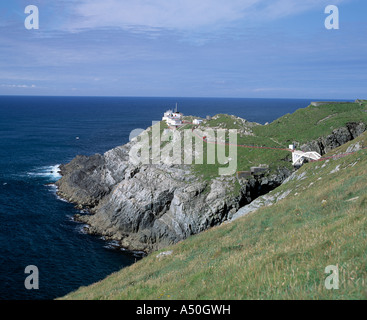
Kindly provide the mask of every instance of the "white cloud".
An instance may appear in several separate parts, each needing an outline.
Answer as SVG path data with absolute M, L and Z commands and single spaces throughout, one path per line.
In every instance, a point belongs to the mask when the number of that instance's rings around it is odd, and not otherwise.
M 33 85 L 16 84 L 2 84 L 0 85 L 1 87 L 12 88 L 36 88 L 36 85 L 32 84 Z
M 74 4 L 73 11 L 79 18 L 71 23 L 68 29 L 107 27 L 114 27 L 127 28 L 135 26 L 150 28 L 167 28 L 183 30 L 188 30 L 236 21 L 242 19 L 275 19 L 309 10 L 313 8 L 325 5 L 330 4 L 330 0 L 306 0 L 304 1 L 296 0 L 222 0 L 137 0 L 83 0 L 78 4 Z M 333 0 L 334 5 L 349 0 Z

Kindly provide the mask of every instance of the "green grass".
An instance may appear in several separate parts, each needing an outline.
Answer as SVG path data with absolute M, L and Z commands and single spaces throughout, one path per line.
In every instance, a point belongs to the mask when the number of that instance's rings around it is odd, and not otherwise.
M 237 138 L 237 145 L 278 148 L 288 148 L 289 144 L 296 142 L 302 144 L 330 134 L 333 130 L 344 126 L 349 122 L 363 122 L 367 124 L 367 118 L 366 105 L 357 103 L 345 103 L 343 104 L 337 104 L 323 105 L 318 107 L 310 106 L 306 108 L 297 110 L 294 114 L 287 114 L 267 125 L 260 125 L 242 120 L 234 116 L 222 114 L 216 115 L 210 120 L 205 120 L 199 129 L 212 128 L 235 129 L 239 131 Z M 292 169 L 291 161 L 291 155 L 290 151 L 278 150 L 256 149 L 237 147 L 237 171 L 248 171 L 251 167 L 263 164 L 269 165 L 269 173 L 275 172 L 280 168 L 284 168 Z M 197 177 L 201 177 L 204 181 L 209 181 L 219 176 L 219 168 L 228 166 L 226 165 L 220 165 L 217 160 L 215 164 L 208 164 L 205 158 L 207 151 L 207 146 L 204 142 L 204 164 L 193 164 L 192 171 Z M 181 130 L 194 128 L 195 126 L 187 124 Z M 186 121 L 190 121 L 194 118 L 190 116 L 185 118 Z M 162 147 L 168 143 L 163 141 Z M 245 131 L 252 134 L 244 134 Z
M 367 299 L 367 150 L 363 150 L 340 159 L 306 164 L 297 172 L 297 176 L 304 174 L 304 179 L 293 179 L 272 192 L 292 190 L 291 195 L 270 207 L 266 207 L 233 222 L 216 227 L 189 238 L 162 251 L 173 250 L 173 255 L 160 259 L 156 258 L 157 252 L 93 285 L 81 288 L 75 292 L 68 295 L 63 299 L 268 299 Z M 323 272 L 328 265 L 338 265 L 340 275 L 340 290 L 327 290 L 323 284 L 327 275 Z M 358 139 L 363 144 L 367 144 L 367 133 Z M 339 151 L 346 150 L 354 141 L 342 147 Z M 332 173 L 338 166 L 340 171 Z
M 244 128 L 244 124 L 242 119 L 236 117 L 236 116 L 224 114 L 218 114 L 211 118 L 211 120 L 206 120 L 204 124 L 203 122 L 203 127 L 212 127 L 227 129 L 236 129 L 240 130 Z M 247 127 L 251 128 L 257 125 L 256 123 L 253 123 L 246 121 L 245 124 Z
M 363 122 L 367 124 L 367 118 L 366 105 L 359 105 L 359 103 L 346 103 L 344 104 L 333 104 L 316 107 L 312 106 L 298 110 L 294 113 L 285 115 L 268 125 L 257 125 L 247 122 L 244 124 L 235 117 L 222 114 L 215 116 L 212 120 L 204 122 L 199 128 L 204 129 L 208 127 L 213 128 L 220 128 L 244 130 L 245 129 L 252 131 L 253 135 L 238 134 L 238 145 L 256 146 L 282 148 L 288 148 L 289 144 L 296 142 L 300 144 L 315 140 L 320 137 L 329 135 L 333 130 L 344 126 L 349 122 Z M 238 147 L 237 152 L 238 158 L 237 171 L 249 171 L 250 167 L 265 164 L 269 165 L 270 172 L 274 172 L 281 167 L 285 167 L 291 169 L 291 156 L 290 152 L 279 150 L 253 149 Z M 210 180 L 218 176 L 218 168 L 222 166 L 217 163 L 213 165 L 204 162 L 204 165 L 193 165 L 193 171 L 196 175 L 201 177 L 206 180 Z M 206 148 L 203 153 L 206 154 Z
M 362 122 L 367 123 L 367 114 L 365 105 L 360 106 L 358 103 L 347 103 L 343 104 L 333 104 L 320 106 L 318 107 L 310 106 L 306 108 L 297 110 L 295 113 L 285 115 L 266 126 L 254 127 L 253 130 L 255 134 L 264 137 L 275 137 L 283 143 L 287 144 L 294 141 L 301 143 L 303 143 L 317 139 L 317 138 L 331 133 L 335 129 L 345 126 L 349 122 Z

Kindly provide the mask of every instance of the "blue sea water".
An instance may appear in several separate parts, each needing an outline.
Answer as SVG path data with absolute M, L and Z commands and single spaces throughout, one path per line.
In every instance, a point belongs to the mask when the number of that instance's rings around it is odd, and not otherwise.
M 277 99 L 226 99 L 204 98 L 163 98 L 67 97 L 28 97 L 0 96 L 0 299 L 53 299 L 100 280 L 112 273 L 135 262 L 137 257 L 112 249 L 103 239 L 83 233 L 83 225 L 72 221 L 73 215 L 79 212 L 73 206 L 57 198 L 55 186 L 49 185 L 59 179 L 54 166 L 68 162 L 78 154 L 90 155 L 96 153 L 102 153 L 112 148 L 127 143 L 131 130 L 150 126 L 154 120 L 160 120 L 164 111 L 178 103 L 180 111 L 187 115 L 206 116 L 221 113 L 233 114 L 249 120 L 261 123 L 270 122 L 283 115 L 309 105 L 311 100 Z M 24 285 L 25 269 L 28 265 L 36 265 L 39 270 L 39 290 L 27 290 Z

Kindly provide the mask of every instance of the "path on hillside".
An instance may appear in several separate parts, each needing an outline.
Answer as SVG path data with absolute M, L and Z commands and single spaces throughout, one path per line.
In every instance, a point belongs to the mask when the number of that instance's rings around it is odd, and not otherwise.
M 267 147 L 251 146 L 247 145 L 243 145 L 233 144 L 222 142 L 213 141 L 209 141 L 204 137 L 199 136 L 194 130 L 194 128 L 192 128 L 192 132 L 200 139 L 207 143 L 224 145 L 241 147 L 245 148 L 256 149 L 262 149 L 273 150 L 288 151 L 293 153 L 295 150 L 287 148 Z M 362 150 L 367 150 L 367 146 L 356 151 L 347 153 L 340 154 L 328 157 L 321 157 L 320 159 L 316 160 L 312 160 L 309 162 L 315 162 L 324 161 L 337 158 L 342 158 L 355 153 Z M 184 125 L 189 124 L 194 124 L 192 123 L 187 123 Z

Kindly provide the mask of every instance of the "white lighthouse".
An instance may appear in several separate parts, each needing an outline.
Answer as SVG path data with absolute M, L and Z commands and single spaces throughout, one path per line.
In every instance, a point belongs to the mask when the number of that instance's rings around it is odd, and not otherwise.
M 167 122 L 167 125 L 172 127 L 177 128 L 178 126 L 182 125 L 182 122 L 183 114 L 179 112 L 178 111 L 177 106 L 177 102 L 176 105 L 175 111 L 169 110 L 164 113 L 162 120 Z

